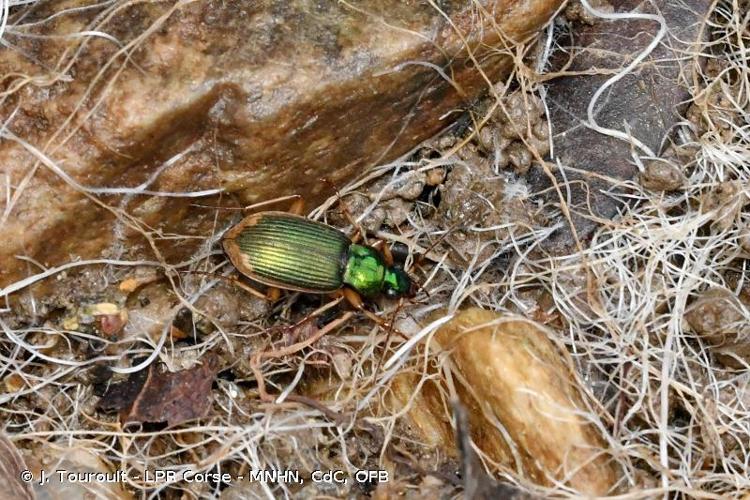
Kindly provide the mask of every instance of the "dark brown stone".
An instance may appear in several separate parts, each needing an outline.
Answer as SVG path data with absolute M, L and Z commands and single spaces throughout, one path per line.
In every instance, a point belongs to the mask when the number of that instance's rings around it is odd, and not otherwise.
M 637 168 L 632 158 L 630 144 L 623 140 L 602 134 L 584 125 L 590 100 L 599 87 L 613 76 L 612 70 L 624 68 L 649 45 L 659 30 L 659 23 L 649 20 L 608 20 L 588 18 L 585 24 L 574 23 L 568 50 L 560 51 L 553 59 L 553 69 L 582 73 L 555 78 L 547 86 L 547 99 L 553 131 L 554 155 L 562 166 L 578 169 L 585 173 L 555 172 L 556 181 L 560 184 L 563 197 L 570 193 L 569 206 L 578 237 L 585 242 L 598 226 L 597 218 L 612 219 L 622 206 L 604 191 L 612 190 L 613 182 L 635 178 Z M 698 42 L 704 34 L 703 23 L 711 3 L 707 0 L 687 0 L 683 2 L 656 0 L 653 4 L 637 0 L 609 2 L 614 8 L 604 8 L 601 2 L 595 3 L 599 9 L 622 13 L 633 11 L 655 13 L 654 5 L 664 17 L 668 28 L 667 34 L 657 48 L 632 72 L 609 88 L 598 100 L 595 117 L 599 126 L 628 132 L 658 155 L 669 142 L 665 140 L 678 121 L 689 94 L 686 88 L 684 66 L 691 64 L 693 60 L 685 60 L 692 42 Z M 560 199 L 544 171 L 538 166 L 530 171 L 528 177 L 533 192 L 545 192 L 545 200 L 559 205 Z M 575 242 L 568 220 L 563 220 L 564 226 L 546 241 L 547 249 L 564 252 L 573 247 Z M 603 74 L 589 74 L 600 69 Z
M 316 201 L 331 191 L 321 177 L 340 183 L 372 165 L 400 156 L 447 125 L 443 115 L 477 96 L 488 84 L 468 56 L 467 42 L 489 78 L 498 78 L 513 62 L 508 56 L 489 49 L 525 39 L 546 22 L 562 0 L 482 1 L 439 1 L 449 20 L 426 2 L 378 1 L 341 2 L 208 0 L 192 2 L 104 3 L 99 6 L 85 0 L 37 2 L 14 10 L 4 39 L 12 48 L 0 50 L 0 92 L 5 92 L 0 108 L 6 127 L 0 147 L 0 192 L 5 193 L 10 181 L 10 202 L 1 196 L 0 287 L 40 270 L 14 256 L 28 256 L 47 266 L 93 257 L 163 259 L 174 261 L 190 254 L 216 228 L 225 226 L 232 213 L 198 207 L 195 198 L 100 191 L 104 188 L 140 188 L 151 192 L 170 193 L 222 190 L 222 196 L 200 197 L 200 204 L 237 206 L 299 192 Z M 44 153 L 69 179 L 18 142 L 15 136 Z M 103 36 L 61 37 L 83 31 L 107 33 Z M 87 5 L 89 10 L 74 9 L 50 19 L 52 14 Z M 18 34 L 53 36 L 41 40 Z

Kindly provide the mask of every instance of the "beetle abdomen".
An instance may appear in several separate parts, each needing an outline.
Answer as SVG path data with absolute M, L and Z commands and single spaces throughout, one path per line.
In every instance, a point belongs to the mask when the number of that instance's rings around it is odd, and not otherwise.
M 224 240 L 224 247 L 233 264 L 245 275 L 260 282 L 279 288 L 322 293 L 334 291 L 342 287 L 346 255 L 351 242 L 343 233 L 325 224 L 283 212 L 263 212 L 246 218 L 228 232 Z

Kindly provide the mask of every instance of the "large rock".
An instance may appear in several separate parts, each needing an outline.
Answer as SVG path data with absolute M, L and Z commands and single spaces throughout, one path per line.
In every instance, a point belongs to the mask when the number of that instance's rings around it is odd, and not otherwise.
M 556 181 L 569 207 L 578 238 L 587 241 L 603 220 L 614 218 L 623 207 L 608 191 L 616 190 L 614 185 L 633 178 L 638 171 L 631 154 L 634 149 L 628 141 L 606 135 L 586 126 L 588 105 L 597 90 L 619 70 L 624 68 L 648 46 L 659 31 L 659 23 L 646 19 L 611 20 L 584 17 L 587 24 L 575 23 L 569 48 L 559 52 L 553 59 L 552 70 L 566 71 L 568 75 L 554 79 L 547 85 L 547 98 L 552 126 L 555 159 L 568 170 L 563 174 L 555 171 Z M 658 0 L 652 3 L 635 0 L 625 0 L 616 2 L 595 2 L 599 9 L 620 13 L 633 12 L 661 13 L 668 30 L 664 39 L 642 63 L 602 94 L 594 111 L 594 116 L 599 126 L 627 133 L 659 155 L 669 143 L 668 137 L 679 121 L 689 98 L 690 72 L 686 69 L 693 61 L 685 56 L 705 35 L 704 23 L 711 4 L 709 0 L 688 0 L 677 2 Z M 544 197 L 552 203 L 560 204 L 559 195 L 546 173 L 538 165 L 529 172 L 528 179 L 533 191 L 545 193 Z M 576 247 L 570 223 L 565 219 L 564 226 L 545 242 L 547 249 L 563 253 Z M 578 4 L 577 14 L 583 10 Z
M 169 261 L 187 256 L 216 228 L 216 210 L 195 206 L 196 198 L 169 196 L 164 193 L 223 192 L 196 202 L 205 205 L 240 205 L 300 192 L 315 200 L 328 193 L 321 176 L 340 183 L 372 165 L 400 156 L 447 125 L 445 114 L 477 96 L 488 84 L 469 57 L 469 46 L 491 80 L 510 68 L 511 58 L 491 49 L 525 39 L 546 22 L 562 0 L 474 1 L 444 1 L 439 12 L 425 2 L 382 1 L 212 1 L 96 4 L 79 0 L 40 3 L 15 10 L 4 38 L 10 47 L 0 52 L 1 115 L 6 125 L 0 145 L 0 192 L 10 194 L 1 197 L 0 288 L 39 269 L 15 256 L 29 256 L 46 266 L 81 258 L 154 258 L 157 250 Z M 218 227 L 233 213 L 218 211 Z

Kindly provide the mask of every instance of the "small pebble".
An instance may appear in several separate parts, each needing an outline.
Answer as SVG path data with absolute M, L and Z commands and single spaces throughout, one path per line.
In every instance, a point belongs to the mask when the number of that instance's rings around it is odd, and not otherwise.
M 640 178 L 641 185 L 646 189 L 653 191 L 675 191 L 680 189 L 687 184 L 687 179 L 681 170 L 676 166 L 670 163 L 659 160 L 651 160 L 645 163 L 645 169 Z

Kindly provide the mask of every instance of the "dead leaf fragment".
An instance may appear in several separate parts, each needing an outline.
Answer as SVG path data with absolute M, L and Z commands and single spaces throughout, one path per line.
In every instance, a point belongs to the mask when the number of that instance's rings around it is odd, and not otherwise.
M 106 411 L 119 410 L 121 423 L 154 423 L 167 422 L 170 427 L 186 421 L 206 416 L 210 408 L 211 400 L 211 387 L 218 369 L 218 363 L 215 357 L 209 356 L 200 364 L 188 369 L 175 372 L 166 372 L 151 365 L 148 369 L 132 374 L 125 382 L 111 386 L 98 405 L 99 409 Z
M 142 391 L 150 370 L 149 368 L 130 374 L 126 381 L 111 385 L 107 390 L 97 405 L 97 409 L 107 412 L 120 411 L 132 406 L 138 395 Z

